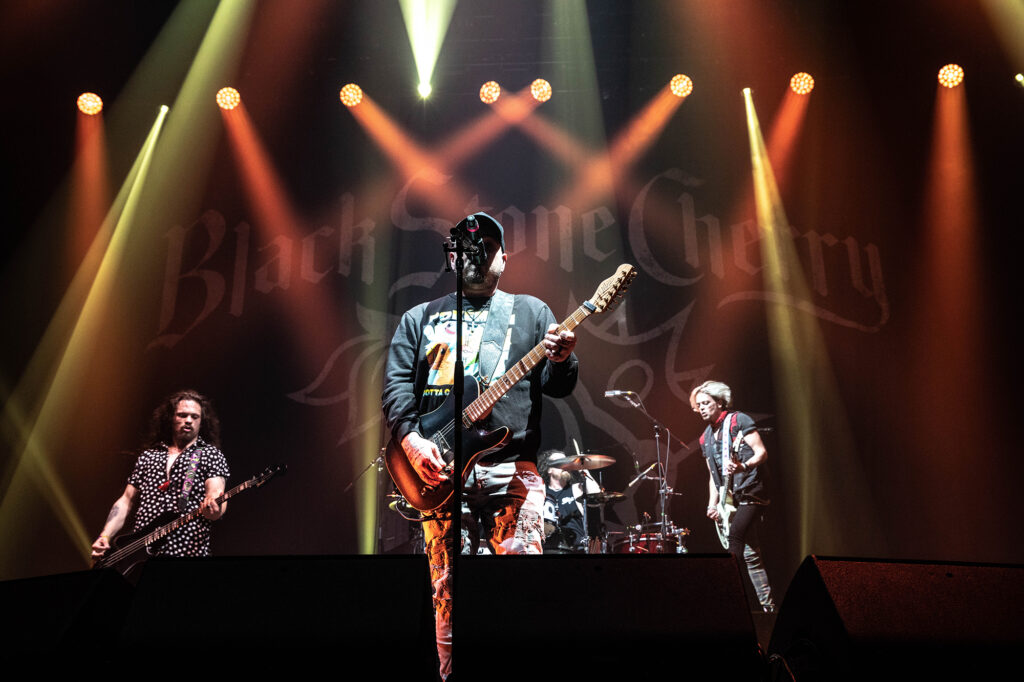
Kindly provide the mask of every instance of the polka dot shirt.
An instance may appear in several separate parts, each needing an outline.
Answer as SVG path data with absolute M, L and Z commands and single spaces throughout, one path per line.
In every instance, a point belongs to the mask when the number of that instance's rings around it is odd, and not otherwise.
M 171 512 L 177 516 L 198 508 L 206 495 L 205 480 L 218 476 L 227 479 L 230 475 L 226 459 L 219 449 L 198 438 L 193 445 L 177 457 L 170 472 L 170 484 L 162 491 L 159 487 L 167 481 L 166 466 L 169 449 L 164 445 L 145 451 L 139 456 L 128 482 L 138 490 L 139 499 L 135 517 L 134 530 L 139 530 L 148 526 L 164 513 Z M 153 554 L 182 557 L 205 556 L 209 554 L 211 522 L 204 517 L 199 518 L 172 532 L 152 548 Z M 191 489 L 184 509 L 178 510 L 178 499 L 182 493 L 185 477 L 190 468 L 193 454 L 196 449 L 200 451 L 194 484 Z

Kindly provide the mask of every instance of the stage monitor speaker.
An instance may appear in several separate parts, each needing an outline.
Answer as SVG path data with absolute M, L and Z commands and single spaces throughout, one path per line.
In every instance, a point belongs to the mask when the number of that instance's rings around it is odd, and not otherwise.
M 261 671 L 278 668 L 283 662 L 289 672 L 331 673 L 359 678 L 368 670 L 385 680 L 410 675 L 410 679 L 429 679 L 437 673 L 433 623 L 426 558 L 422 556 L 315 556 L 178 559 L 156 558 L 145 563 L 122 638 L 123 648 L 140 664 L 153 665 L 155 656 L 165 668 L 183 667 L 194 672 L 205 664 L 217 665 L 210 670 Z
M 664 679 L 761 679 L 764 668 L 737 562 L 731 555 L 588 555 L 469 557 L 459 563 L 455 592 L 454 673 L 459 680 L 554 679 L 618 680 L 654 676 Z
M 983 671 L 1021 670 L 1020 656 L 1024 648 L 1024 628 L 1022 624 L 1024 566 L 845 559 L 809 556 L 801 565 L 785 595 L 768 649 L 771 658 L 783 657 L 796 680 L 879 679 L 910 675 L 910 679 L 974 679 Z
M 0 602 L 2 606 L 3 632 L 0 658 L 6 662 L 31 660 L 34 665 L 51 660 L 54 654 L 90 654 L 110 648 L 121 628 L 132 597 L 132 586 L 114 569 L 102 569 L 0 582 Z

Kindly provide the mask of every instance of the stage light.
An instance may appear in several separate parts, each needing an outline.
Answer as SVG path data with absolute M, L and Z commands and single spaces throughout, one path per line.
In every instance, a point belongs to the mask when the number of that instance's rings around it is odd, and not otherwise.
M 531 85 L 531 93 L 534 99 L 539 102 L 546 102 L 552 97 L 552 89 L 550 83 L 544 79 L 538 78 Z
M 1024 87 L 1024 74 L 1020 73 L 1016 73 L 1015 78 L 1016 82 L 1023 87 Z
M 345 106 L 350 107 L 356 106 L 362 101 L 363 93 L 360 87 L 353 83 L 349 83 L 342 88 L 339 95 L 341 101 Z
M 670 80 L 670 89 L 673 94 L 680 98 L 684 98 L 690 95 L 693 90 L 693 82 L 689 77 L 683 74 L 677 74 Z
M 93 115 L 98 114 L 102 110 L 103 104 L 102 99 L 94 93 L 87 92 L 81 94 L 77 100 L 77 106 L 80 111 L 87 115 Z
M 961 84 L 964 78 L 964 71 L 958 64 L 947 64 L 939 70 L 938 77 L 939 83 L 945 87 L 950 88 L 954 88 Z
M 429 83 L 423 82 L 418 85 L 417 90 L 421 97 L 425 99 L 432 93 L 432 87 Z
M 790 81 L 790 88 L 795 94 L 802 95 L 808 94 L 813 90 L 814 84 L 814 80 L 812 76 L 805 72 L 800 72 L 794 75 L 793 75 Z
M 479 94 L 481 101 L 486 104 L 491 104 L 495 102 L 499 99 L 501 92 L 500 86 L 497 82 L 492 80 L 485 83 L 481 86 Z
M 240 94 L 236 89 L 229 87 L 224 87 L 219 90 L 216 95 L 216 101 L 219 107 L 225 110 L 231 110 L 237 107 L 241 102 Z

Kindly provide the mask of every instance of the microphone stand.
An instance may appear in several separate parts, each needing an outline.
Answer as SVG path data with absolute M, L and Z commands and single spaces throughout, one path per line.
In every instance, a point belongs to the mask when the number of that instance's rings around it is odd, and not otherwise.
M 632 391 L 607 391 L 605 397 L 619 397 L 625 399 L 630 406 L 639 409 L 651 423 L 653 428 L 656 446 L 656 461 L 634 480 L 631 485 L 640 479 L 653 467 L 657 465 L 659 473 L 657 478 L 659 482 L 658 499 L 660 523 L 660 532 L 665 540 L 668 534 L 669 525 L 667 512 L 668 498 L 673 492 L 668 483 L 668 464 L 670 445 L 671 441 L 675 441 L 683 448 L 689 447 L 685 442 L 675 436 L 671 432 L 663 423 L 648 412 L 637 394 Z M 668 441 L 665 448 L 664 461 L 662 457 L 662 451 L 661 440 L 662 434 L 667 435 Z
M 452 523 L 451 528 L 453 547 L 449 571 L 452 607 L 450 622 L 452 628 L 451 659 L 454 672 L 454 627 L 456 571 L 457 562 L 462 550 L 461 497 L 463 492 L 462 470 L 463 454 L 463 419 L 465 384 L 462 352 L 463 348 L 463 283 L 464 255 L 471 253 L 466 247 L 464 236 L 457 226 L 450 230 L 450 239 L 443 244 L 445 256 L 445 272 L 452 272 L 449 254 L 455 253 L 456 295 L 456 342 L 453 387 L 454 400 L 453 405 L 453 453 L 452 470 L 453 490 L 451 506 Z M 478 256 L 479 246 L 470 246 L 473 257 Z

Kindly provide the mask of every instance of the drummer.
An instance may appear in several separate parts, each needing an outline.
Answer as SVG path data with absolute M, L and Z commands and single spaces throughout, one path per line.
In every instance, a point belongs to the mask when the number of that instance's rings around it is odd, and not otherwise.
M 546 484 L 546 497 L 544 509 L 545 538 L 544 553 L 583 553 L 587 551 L 587 534 L 584 530 L 584 520 L 583 491 L 585 486 L 586 493 L 598 493 L 602 490 L 588 470 L 571 471 L 551 465 L 552 461 L 565 460 L 566 454 L 559 450 L 546 450 L 538 456 L 538 470 Z M 598 515 L 595 511 L 589 520 L 592 529 L 596 524 Z

